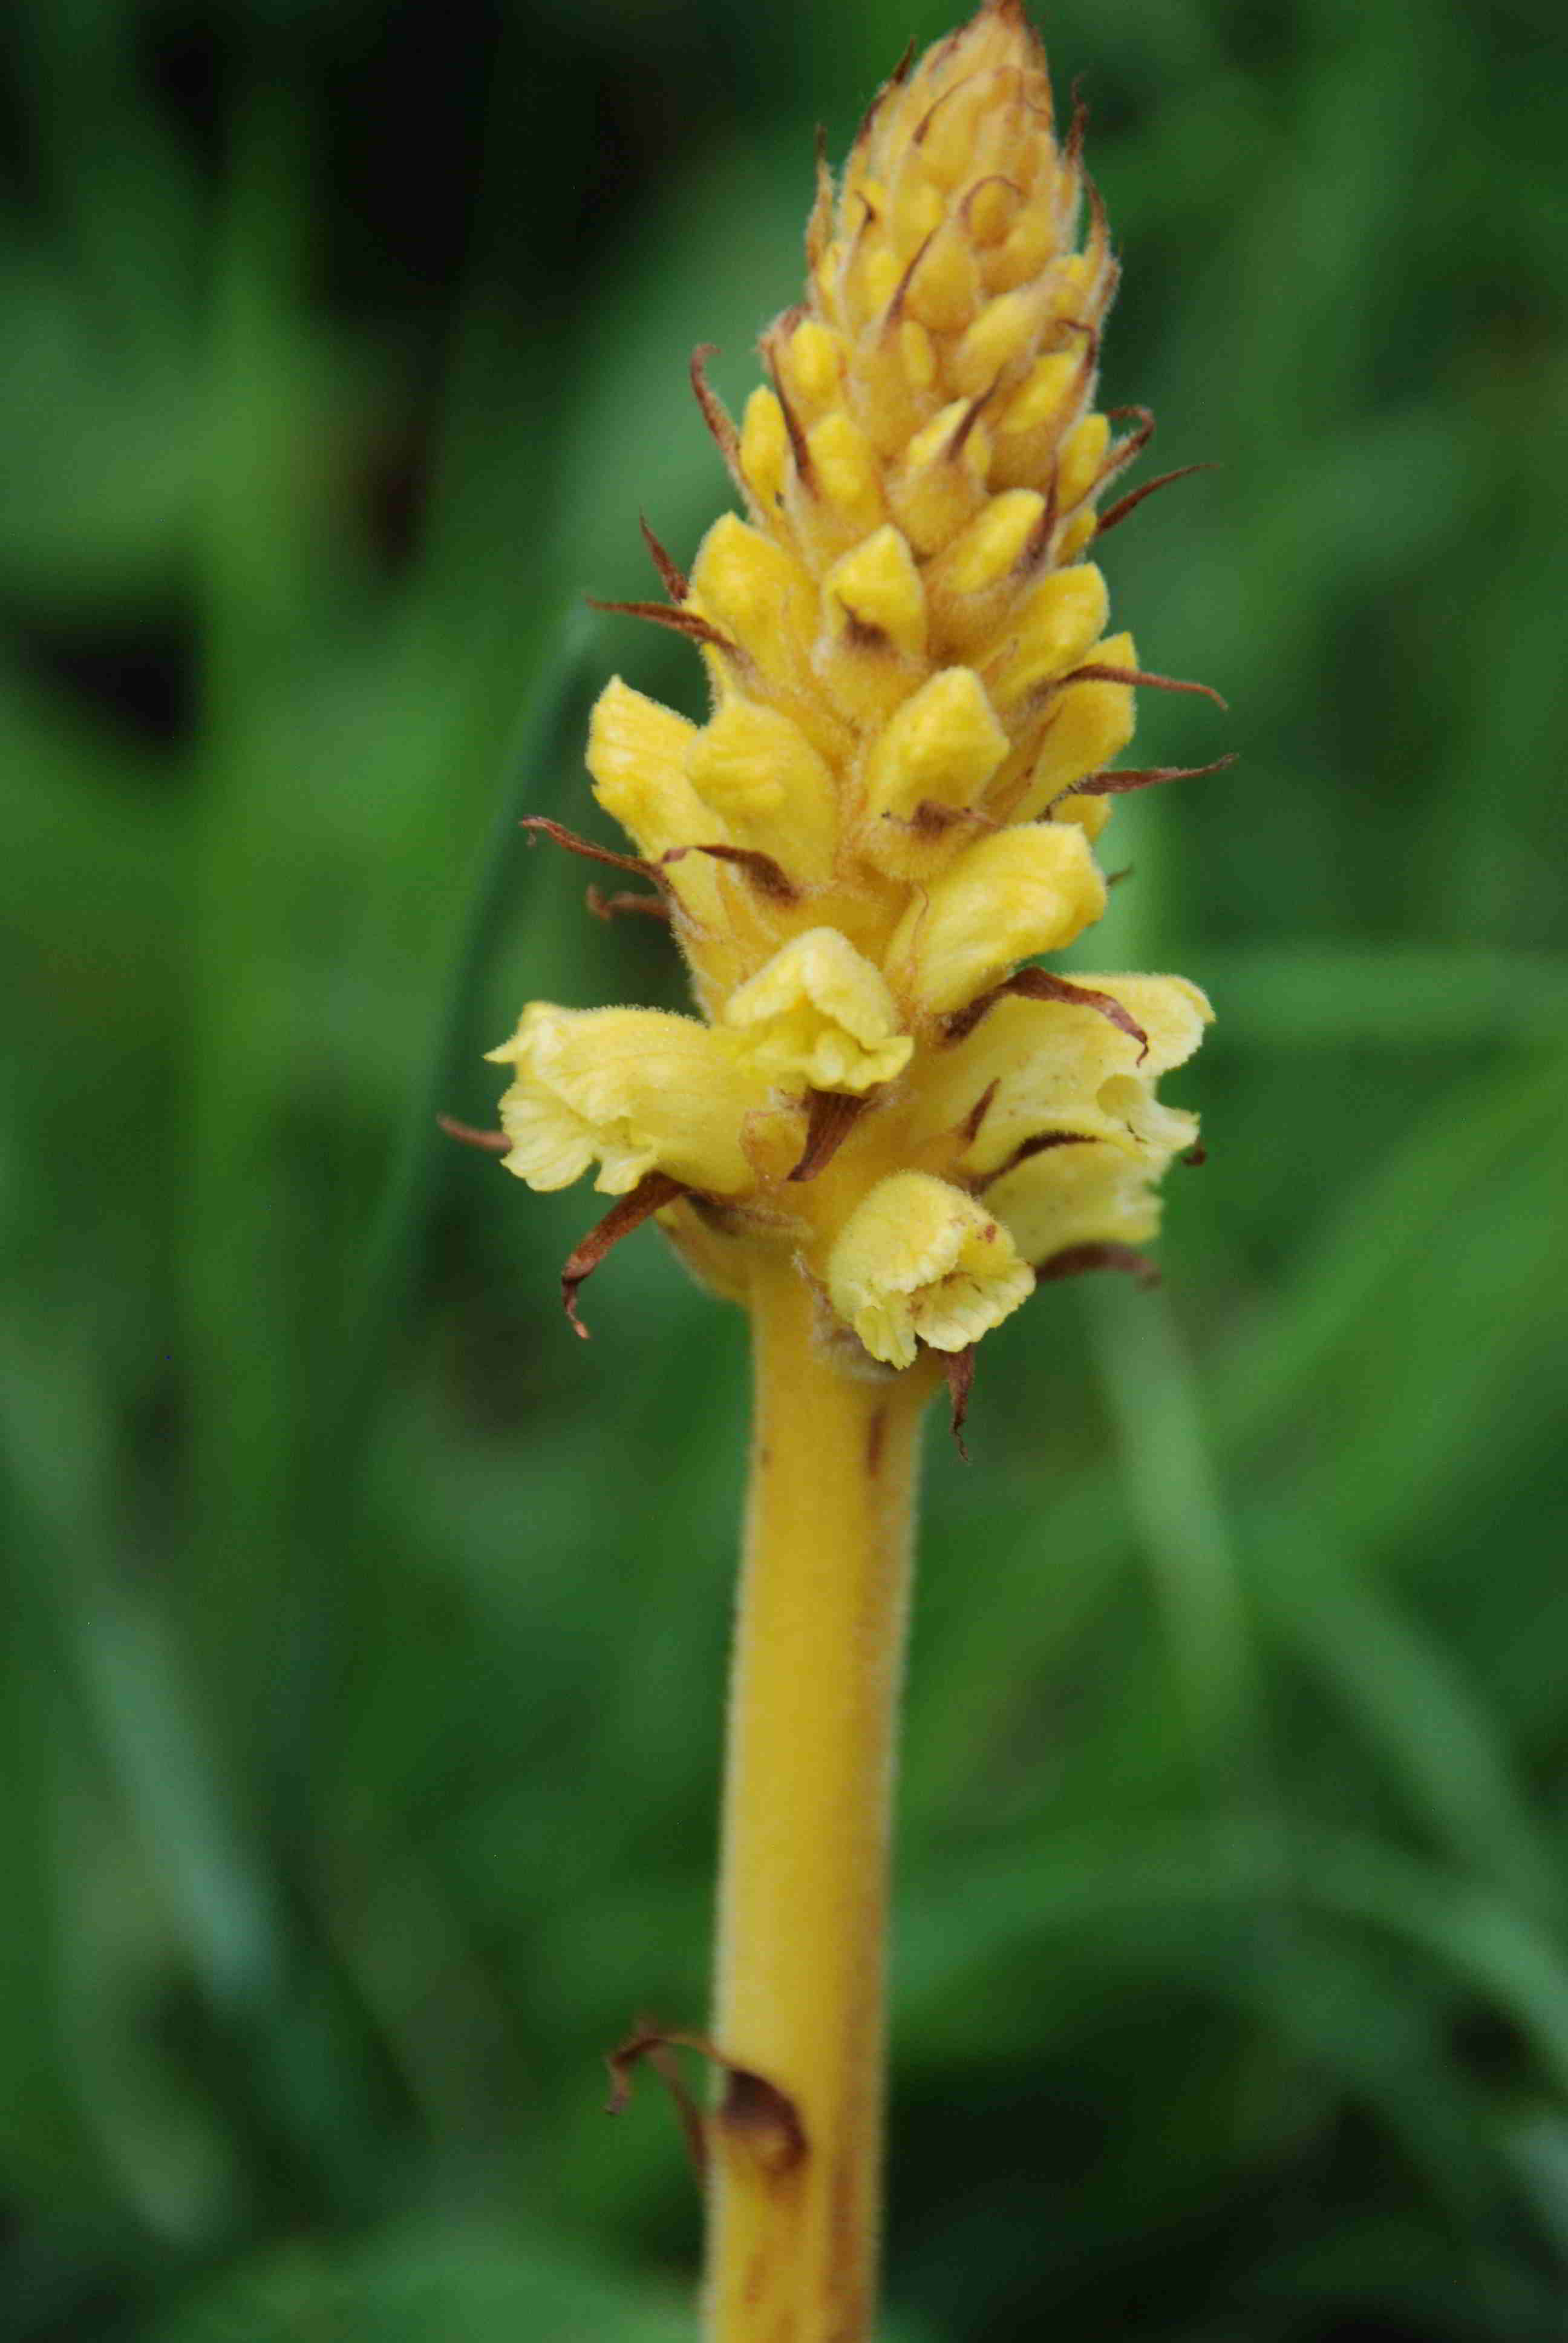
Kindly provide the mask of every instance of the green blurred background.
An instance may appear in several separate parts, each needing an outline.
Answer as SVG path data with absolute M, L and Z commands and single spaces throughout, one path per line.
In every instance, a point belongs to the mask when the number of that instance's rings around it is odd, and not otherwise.
M 657 2087 L 609 2124 L 598 2058 L 637 2015 L 701 2019 L 724 1654 L 744 1425 L 743 1334 L 645 1234 L 599 1275 L 584 1345 L 562 1323 L 554 1273 L 593 1201 L 531 1198 L 481 1159 L 430 1143 L 434 1108 L 487 1121 L 499 1079 L 477 1061 L 526 999 L 677 1001 L 667 940 L 585 917 L 581 870 L 521 843 L 518 813 L 543 809 L 607 838 L 580 766 L 588 700 L 610 670 L 694 707 L 690 653 L 580 601 L 648 591 L 638 507 L 681 560 L 729 493 L 685 384 L 699 338 L 739 400 L 757 327 L 797 292 L 815 120 L 836 152 L 908 37 L 945 28 L 940 0 L 12 0 L 1 23 L 6 164 L 0 251 L 0 959 L 9 1027 L 0 1159 L 6 1587 L 0 1738 L 0 2336 L 33 2343 L 671 2343 L 689 2334 L 696 2197 Z M 1109 845 L 1134 871 L 1082 964 L 1177 967 L 1211 986 L 1220 1023 L 1172 1095 L 1204 1111 L 1211 1161 L 1171 1176 L 1163 1292 L 1052 1288 L 984 1345 L 967 1471 L 933 1438 L 900 1833 L 889 2343 L 1125 2337 L 1212 2343 L 1396 2343 L 1568 2334 L 1568 1594 L 1563 1498 L 1564 1011 L 1559 885 L 1566 74 L 1545 0 L 1351 8 L 1335 0 L 1058 0 L 1043 26 L 1060 83 L 1084 76 L 1099 176 L 1127 267 L 1105 384 L 1162 417 L 1151 468 L 1219 458 L 1107 541 L 1116 611 L 1151 664 L 1219 685 L 1235 712 L 1146 696 L 1141 748 L 1171 762 L 1242 751 L 1233 772 L 1125 803 Z

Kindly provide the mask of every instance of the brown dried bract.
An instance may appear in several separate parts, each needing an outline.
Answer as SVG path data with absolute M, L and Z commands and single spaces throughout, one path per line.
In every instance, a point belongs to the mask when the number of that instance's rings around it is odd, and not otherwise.
M 799 891 L 777 860 L 758 850 L 720 843 L 673 847 L 660 857 L 661 865 L 671 865 L 695 851 L 744 869 L 759 891 L 779 902 L 794 902 Z
M 976 1139 L 1000 1087 L 1000 1076 L 993 1079 L 981 1093 L 959 1128 L 959 1135 L 967 1145 Z
M 1114 528 L 1147 498 L 1164 488 L 1194 474 L 1219 468 L 1213 462 L 1196 462 L 1175 468 L 1155 478 L 1123 495 L 1097 521 L 1096 536 L 1101 537 Z
M 1051 1131 L 1038 1133 L 1022 1141 L 1003 1162 L 977 1183 L 977 1192 L 983 1192 L 984 1189 L 1025 1161 L 1040 1154 L 1065 1146 L 1095 1143 L 1095 1134 L 1065 1131 Z
M 807 493 L 814 494 L 816 486 L 815 470 L 804 431 L 789 394 L 782 374 L 778 365 L 775 348 L 770 339 L 763 344 L 763 355 L 784 421 L 799 483 Z
M 512 1142 L 504 1131 L 473 1127 L 444 1113 L 436 1116 L 437 1125 L 448 1136 L 468 1147 L 497 1155 L 508 1153 Z
M 1077 682 L 1097 680 L 1165 690 L 1175 693 L 1207 697 L 1222 709 L 1228 709 L 1228 704 L 1220 693 L 1211 687 L 1197 681 L 1174 679 L 1150 671 L 1117 665 L 1090 662 L 1071 670 L 1052 688 L 1058 689 Z
M 742 656 L 739 647 L 718 628 L 697 613 L 652 602 L 604 600 L 591 596 L 586 598 L 591 608 L 605 613 L 632 617 L 669 629 L 739 659 Z
M 597 918 L 608 922 L 624 915 L 638 915 L 658 920 L 668 925 L 671 916 L 668 905 L 658 896 L 630 891 L 621 891 L 607 894 L 595 884 L 590 883 L 584 892 L 587 908 Z
M 1139 1061 L 1148 1055 L 1148 1035 L 1126 1008 L 1111 994 L 1031 966 L 1019 971 L 944 1021 L 947 1038 L 954 1042 L 966 1037 L 996 1002 L 1009 996 L 1091 1008 L 1139 1044 Z
M 706 377 L 706 361 L 719 353 L 717 345 L 705 344 L 695 347 L 689 363 L 691 385 L 706 424 L 737 484 L 744 487 L 740 460 L 739 438 L 734 423 Z
M 1061 794 L 1065 796 L 1103 796 L 1127 793 L 1183 779 L 1202 777 L 1229 768 L 1238 761 L 1238 752 L 1231 752 L 1207 764 L 1193 768 L 1164 766 L 1138 769 L 1105 769 L 1087 775 Z
M 963 1428 L 967 1417 L 974 1373 L 976 1345 L 971 1343 L 960 1351 L 945 1354 L 943 1363 L 950 1401 L 950 1431 L 961 1459 L 967 1463 L 971 1461 L 963 1436 Z
M 714 2121 L 731 2140 L 742 2146 L 754 2162 L 766 2173 L 778 2176 L 792 2170 L 804 2160 L 809 2145 L 796 2105 L 783 2091 L 750 2069 L 729 2065 L 728 2087 Z
M 689 580 L 660 542 L 644 515 L 639 514 L 639 528 L 652 561 L 673 603 L 678 604 L 684 601 L 689 591 Z
M 1055 1282 L 1101 1270 L 1115 1271 L 1132 1275 L 1142 1289 L 1151 1290 L 1161 1282 L 1156 1265 L 1133 1247 L 1104 1242 L 1069 1247 L 1036 1267 L 1036 1276 L 1039 1282 Z
M 549 818 L 532 816 L 522 818 L 518 825 L 527 831 L 545 836 L 562 848 L 580 857 L 658 882 L 658 868 L 642 858 L 619 853 L 587 840 Z
M 672 2052 L 672 2044 L 686 2037 L 668 2036 L 655 2026 L 640 2026 L 605 2059 L 611 2077 L 611 2091 L 605 2111 L 612 2116 L 621 2112 L 632 2096 L 632 2069 L 646 2057 L 668 2091 L 680 2124 L 689 2162 L 700 2184 L 705 2177 L 708 2159 L 705 2121 L 701 2110 L 685 2083 Z
M 730 2060 L 710 2039 L 694 2032 L 641 2026 L 606 2058 L 613 2084 L 607 2111 L 618 2114 L 630 2098 L 632 2071 L 645 2057 L 652 2061 L 675 2097 L 690 2152 L 699 2172 L 706 2167 L 709 2124 L 743 2147 L 764 2171 L 777 2175 L 793 2169 L 809 2153 L 805 2128 L 794 2102 L 766 2077 Z M 678 2048 L 690 2050 L 722 2067 L 728 2078 L 724 2096 L 713 2117 L 706 2121 L 658 2054 Z
M 652 1171 L 645 1174 L 634 1190 L 618 1199 L 607 1214 L 571 1252 L 561 1272 L 562 1303 L 577 1334 L 587 1340 L 590 1332 L 578 1316 L 577 1295 L 581 1283 L 597 1268 L 613 1246 L 664 1206 L 688 1192 L 684 1185 L 662 1172 Z
M 788 1176 L 790 1182 L 803 1182 L 815 1177 L 824 1169 L 870 1102 L 866 1096 L 814 1090 L 809 1093 L 807 1138 L 801 1156 Z

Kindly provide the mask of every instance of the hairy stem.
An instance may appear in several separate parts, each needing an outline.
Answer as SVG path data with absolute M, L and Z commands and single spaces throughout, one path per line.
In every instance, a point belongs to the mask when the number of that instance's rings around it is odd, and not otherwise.
M 928 1365 L 875 1381 L 842 1373 L 817 1347 L 810 1288 L 790 1263 L 759 1269 L 753 1293 L 756 1394 L 748 1516 L 732 1679 L 713 2033 L 732 2071 L 712 2128 L 706 2343 L 868 2343 L 875 2316 L 883 2099 L 885 1946 L 890 1825 L 912 1544 L 920 1413 L 935 1378 Z

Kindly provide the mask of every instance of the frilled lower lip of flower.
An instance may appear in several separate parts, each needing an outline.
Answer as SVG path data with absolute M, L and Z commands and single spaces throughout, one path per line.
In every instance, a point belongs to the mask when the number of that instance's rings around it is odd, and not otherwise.
M 892 1037 L 869 1047 L 808 1003 L 776 1019 L 757 1046 L 758 1062 L 782 1081 L 796 1079 L 813 1089 L 859 1094 L 893 1080 L 908 1062 L 913 1045 L 907 1037 Z
M 770 1079 L 747 1060 L 733 1036 L 667 1011 L 616 1008 L 577 1011 L 536 1002 L 526 1011 L 514 1036 L 488 1057 L 513 1069 L 514 1080 L 500 1101 L 500 1121 L 510 1146 L 504 1164 L 536 1190 L 566 1186 L 598 1161 L 597 1188 L 606 1194 L 623 1195 L 656 1169 L 689 1186 L 721 1197 L 747 1193 L 769 1170 L 781 1177 L 799 1154 L 805 1127 L 799 1111 L 773 1104 Z
M 731 996 L 724 1016 L 759 1067 L 777 1081 L 799 1082 L 820 1091 L 864 1093 L 896 1078 L 910 1060 L 914 1040 L 898 1030 L 898 1011 L 884 976 L 834 928 L 818 928 L 794 938 Z
M 1033 1277 L 1000 1222 L 962 1192 L 928 1174 L 892 1173 L 869 1192 L 846 1223 L 829 1259 L 828 1279 L 830 1299 L 872 1356 L 899 1369 L 912 1365 L 921 1343 L 948 1353 L 964 1350 L 1018 1307 L 1033 1289 Z
M 1008 1231 L 1019 1255 L 1040 1270 L 1062 1254 L 1090 1246 L 1137 1247 L 1157 1234 L 1161 1209 L 1157 1185 L 1170 1157 L 1134 1157 L 1103 1141 L 1030 1154 L 985 1187 L 984 1202 Z
M 627 1117 L 594 1125 L 578 1114 L 563 1094 L 541 1083 L 532 1088 L 518 1081 L 503 1095 L 499 1111 L 502 1129 L 510 1143 L 503 1166 L 538 1192 L 549 1192 L 573 1184 L 598 1160 L 600 1167 L 594 1184 L 600 1192 L 618 1196 L 628 1192 L 658 1163 L 658 1148 L 638 1139 Z

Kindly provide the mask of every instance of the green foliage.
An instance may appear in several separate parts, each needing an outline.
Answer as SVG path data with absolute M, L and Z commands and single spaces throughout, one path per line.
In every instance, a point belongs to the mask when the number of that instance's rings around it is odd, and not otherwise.
M 226 2279 L 191 2310 L 156 2328 L 159 2343 L 249 2343 L 256 2336 L 287 2336 L 292 2343 L 336 2343 L 347 2334 L 374 2334 L 380 2343 L 426 2343 L 432 2336 L 612 2335 L 625 2343 L 685 2343 L 691 2319 L 677 2300 L 661 2311 L 648 2308 L 634 2290 L 574 2268 L 548 2247 L 456 2226 L 426 2237 L 411 2227 L 391 2240 L 328 2255 L 307 2247 L 286 2249 L 244 2278 Z
M 592 1202 L 537 1199 L 430 1134 L 435 1107 L 482 1122 L 498 1086 L 478 1060 L 527 998 L 677 1000 L 658 931 L 583 916 L 580 872 L 518 837 L 523 809 L 601 831 L 579 764 L 588 697 L 608 671 L 694 701 L 689 655 L 578 603 L 647 591 L 637 512 L 686 560 L 725 488 L 684 386 L 690 345 L 714 339 L 734 397 L 756 327 L 794 294 L 815 113 L 841 148 L 870 82 L 940 8 L 592 8 L 428 9 L 18 0 L 3 35 L 23 141 L 0 246 L 1 972 L 12 1017 L 0 1129 L 0 1470 L 10 1527 L 0 1720 L 0 2334 L 8 2343 L 658 2342 L 688 2332 L 696 2198 L 654 2087 L 609 2124 L 598 2058 L 638 2014 L 701 2017 L 729 1594 L 744 1433 L 743 1332 L 645 1236 L 597 1280 L 588 1345 L 563 1327 L 554 1277 Z M 1162 1295 L 1051 1288 L 984 1346 L 967 1472 L 935 1444 L 910 1693 L 900 1872 L 890 2343 L 1009 2343 L 1045 2332 L 1228 2343 L 1553 2333 L 1568 2274 L 1562 1252 L 1567 963 L 1556 930 L 1561 500 L 1543 453 L 1563 397 L 1560 98 L 1539 9 L 1062 5 L 1043 22 L 1063 87 L 1082 73 L 1126 280 L 1108 355 L 1110 394 L 1157 407 L 1163 464 L 1221 458 L 1107 541 L 1116 611 L 1156 667 L 1213 680 L 1234 708 L 1146 707 L 1151 753 L 1236 769 L 1123 805 L 1111 860 L 1134 868 L 1091 951 L 1208 981 L 1221 1021 L 1175 1094 L 1204 1109 L 1211 1162 L 1172 1176 Z

